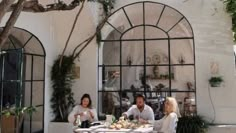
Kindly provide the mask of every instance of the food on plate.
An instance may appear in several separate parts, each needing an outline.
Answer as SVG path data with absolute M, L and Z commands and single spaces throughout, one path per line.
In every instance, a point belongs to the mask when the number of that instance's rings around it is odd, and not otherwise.
M 121 124 L 117 124 L 116 127 L 117 131 L 118 130 L 122 128 L 122 125 Z
M 109 128 L 111 129 L 115 129 L 116 127 L 116 125 L 114 124 L 112 125 L 110 125 Z
M 140 123 L 136 120 L 131 121 L 129 120 L 125 120 L 125 119 L 124 117 L 120 117 L 118 121 L 109 126 L 110 129 L 114 129 L 118 130 L 122 128 L 127 129 L 133 129 L 142 128 L 146 128 L 152 126 L 149 124 L 142 124 Z

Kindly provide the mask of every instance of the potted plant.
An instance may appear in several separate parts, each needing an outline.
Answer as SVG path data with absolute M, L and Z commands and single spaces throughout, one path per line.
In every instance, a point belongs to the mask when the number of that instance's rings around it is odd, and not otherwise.
M 1 113 L 1 124 L 2 122 L 1 129 L 2 133 L 20 133 L 21 127 L 23 123 L 24 115 L 27 114 L 31 116 L 33 113 L 34 112 L 36 111 L 35 107 L 31 106 L 27 107 L 13 107 L 4 109 Z
M 209 80 L 209 82 L 212 88 L 213 87 L 219 87 L 223 81 L 222 77 L 218 76 L 214 76 L 216 77 L 211 77 Z
M 184 116 L 180 118 L 179 119 L 177 127 L 177 133 L 206 133 L 208 129 L 208 123 L 203 119 L 204 118 L 198 115 L 193 115 L 195 116 Z

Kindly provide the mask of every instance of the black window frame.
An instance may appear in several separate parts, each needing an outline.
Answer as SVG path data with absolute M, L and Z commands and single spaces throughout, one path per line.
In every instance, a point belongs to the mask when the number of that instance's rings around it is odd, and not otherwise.
M 98 49 L 98 83 L 97 88 L 98 101 L 98 105 L 102 105 L 99 96 L 104 93 L 111 92 L 117 92 L 120 96 L 120 112 L 122 112 L 122 99 L 121 95 L 123 91 L 122 84 L 122 68 L 127 67 L 142 67 L 144 68 L 144 72 L 145 84 L 147 80 L 146 77 L 146 67 L 149 66 L 167 66 L 169 69 L 169 74 L 171 74 L 171 68 L 177 66 L 192 66 L 194 70 L 194 83 L 193 81 L 194 90 L 184 91 L 177 91 L 171 89 L 173 89 L 171 83 L 172 85 L 171 77 L 169 77 L 169 90 L 167 91 L 160 91 L 168 93 L 168 96 L 172 96 L 172 93 L 187 93 L 189 94 L 194 93 L 196 106 L 197 106 L 196 85 L 196 80 L 195 51 L 195 47 L 194 34 L 193 29 L 187 18 L 181 13 L 177 10 L 172 7 L 169 6 L 158 2 L 144 1 L 140 1 L 142 2 L 137 2 L 126 5 L 118 9 L 108 16 L 110 17 L 122 9 L 131 27 L 123 32 L 121 32 L 111 23 L 107 21 L 107 22 L 113 29 L 113 31 L 116 31 L 121 34 L 121 35 L 120 39 L 113 40 L 101 39 L 101 43 L 112 42 L 120 42 L 120 61 L 119 65 L 105 65 L 101 63 L 100 64 L 100 60 L 99 56 L 102 56 L 102 52 L 101 54 L 100 49 L 101 45 Z M 189 64 L 172 64 L 171 61 L 171 54 L 170 41 L 173 40 L 183 40 L 185 39 L 190 40 L 192 41 L 193 49 L 193 63 Z M 169 61 L 168 65 L 166 64 L 146 64 L 146 41 L 148 41 L 149 40 L 167 40 L 168 42 L 168 61 Z M 143 41 L 144 47 L 144 64 L 142 65 L 122 65 L 122 41 Z M 99 83 L 101 80 L 103 85 L 105 82 L 105 69 L 108 67 L 119 67 L 120 75 L 120 89 L 117 91 L 112 91 L 104 90 L 104 87 L 100 88 Z M 167 31 L 164 30 L 159 27 L 158 26 L 159 23 L 164 11 L 166 7 L 170 8 L 174 10 L 178 13 L 182 15 L 181 19 L 175 24 Z M 163 8 L 156 25 L 151 25 L 145 24 L 145 5 L 146 3 L 157 4 L 163 5 Z M 143 24 L 134 26 L 131 22 L 129 17 L 126 12 L 125 8 L 129 6 L 135 5 L 136 4 L 143 4 Z M 191 29 L 192 35 L 191 37 L 170 37 L 168 33 L 169 32 L 183 19 L 185 19 L 188 23 Z M 155 38 L 149 39 L 145 38 L 145 28 L 146 26 L 150 26 L 156 28 L 157 28 L 165 32 L 168 37 L 166 38 Z M 122 36 L 128 31 L 138 26 L 142 26 L 144 28 L 143 31 L 143 39 L 128 39 L 122 40 Z M 147 91 L 145 86 L 144 91 L 140 91 L 140 92 L 144 92 L 145 95 Z M 98 113 L 99 111 L 99 106 L 98 108 Z M 123 20 L 118 20 L 121 21 Z
M 14 46 L 13 47 L 1 49 L 1 53 L 7 53 L 5 54 L 14 53 L 19 53 L 20 63 L 18 66 L 17 70 L 18 76 L 17 80 L 6 80 L 5 81 L 3 71 L 4 73 L 4 67 L 2 67 L 1 75 L 1 79 L 0 81 L 2 85 L 1 86 L 1 92 L 3 89 L 3 83 L 20 83 L 19 88 L 17 87 L 22 94 L 23 99 L 22 99 L 20 107 L 24 106 L 24 98 L 25 96 L 23 92 L 24 90 L 24 85 L 25 83 L 29 83 L 30 85 L 30 102 L 29 100 L 30 106 L 35 106 L 37 111 L 37 108 L 41 108 L 42 110 L 42 131 L 39 132 L 44 132 L 44 125 L 45 105 L 45 72 L 46 54 L 45 49 L 42 43 L 39 39 L 39 38 L 29 31 L 28 30 L 16 27 L 13 27 L 13 29 L 15 29 L 21 32 L 22 32 L 26 33 L 30 35 L 26 42 L 19 47 L 15 47 L 18 45 L 11 38 L 15 36 L 10 34 L 8 38 L 10 42 L 9 46 L 10 45 Z M 37 105 L 33 105 L 33 91 L 34 83 L 42 83 L 43 95 L 42 97 L 43 99 L 43 104 Z M 34 65 L 35 61 L 33 61 L 37 58 L 42 58 L 43 60 L 43 66 L 42 71 L 43 69 L 42 75 L 42 79 L 34 79 Z M 32 39 L 32 38 L 36 39 L 37 43 L 40 45 L 39 47 L 42 52 L 42 54 L 35 53 L 31 52 L 27 52 L 26 45 L 27 47 L 29 43 Z M 31 70 L 30 79 L 25 79 L 25 72 L 30 70 L 26 70 L 25 68 L 26 62 L 26 58 L 27 56 L 31 57 L 31 67 L 30 65 Z M 29 128 L 30 133 L 32 133 L 32 116 L 30 116 L 30 130 Z M 2 102 L 1 102 L 1 111 L 2 113 L 2 105 L 3 107 Z M 3 63 L 3 64 L 0 65 L 4 65 L 4 63 L 5 62 L 0 62 Z M 2 97 L 1 95 L 1 100 L 2 101 L 3 101 Z M 15 38 L 19 40 L 21 39 L 19 38 Z M 1 26 L 0 28 L 3 29 Z

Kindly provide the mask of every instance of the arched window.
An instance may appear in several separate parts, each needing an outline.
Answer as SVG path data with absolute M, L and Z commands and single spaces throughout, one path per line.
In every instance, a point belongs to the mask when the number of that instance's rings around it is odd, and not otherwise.
M 176 97 L 183 115 L 188 115 L 196 113 L 196 90 L 195 67 L 195 51 L 193 30 L 189 22 L 184 15 L 170 6 L 155 2 L 148 2 L 136 2 L 122 7 L 111 14 L 106 24 L 102 29 L 102 43 L 99 49 L 99 62 L 98 69 L 99 73 L 98 82 L 98 91 L 99 113 L 102 114 L 111 113 L 118 117 L 134 103 L 134 98 L 137 93 L 142 93 L 146 98 L 146 103 L 152 107 L 154 111 L 156 119 L 162 118 L 163 106 L 163 102 L 167 96 L 171 96 Z
M 45 58 L 46 54 L 44 48 L 42 44 L 36 36 L 29 32 L 23 29 L 17 28 L 13 28 L 7 40 L 1 49 L 0 60 L 0 68 L 1 80 L 0 84 L 1 92 L 1 111 L 9 107 L 27 107 L 32 106 L 36 107 L 36 112 L 32 116 L 26 115 L 23 117 L 23 121 L 19 125 L 20 131 L 26 133 L 39 132 L 43 132 L 44 128 L 44 97 L 45 75 Z M 9 123 L 6 128 L 6 123 L 4 124 L 5 119 L 1 116 L 1 129 L 4 130 L 9 127 L 12 128 L 14 127 L 14 121 Z

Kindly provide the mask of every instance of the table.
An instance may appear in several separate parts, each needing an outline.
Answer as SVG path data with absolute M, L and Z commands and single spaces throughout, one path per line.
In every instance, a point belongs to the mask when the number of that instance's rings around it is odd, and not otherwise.
M 153 131 L 153 127 L 142 128 L 132 129 L 123 129 L 123 128 L 119 130 L 106 128 L 104 125 L 98 125 L 100 126 L 95 126 L 88 128 L 75 128 L 74 131 L 76 133 L 151 133 Z

